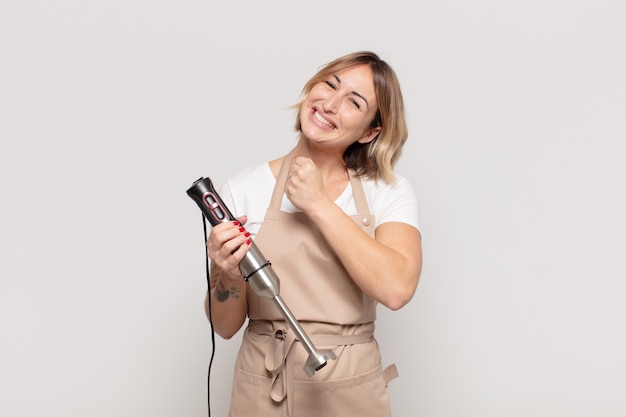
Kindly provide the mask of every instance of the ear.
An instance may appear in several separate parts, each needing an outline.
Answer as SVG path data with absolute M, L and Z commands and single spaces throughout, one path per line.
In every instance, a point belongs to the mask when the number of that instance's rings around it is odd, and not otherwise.
M 379 126 L 379 127 L 370 128 L 364 132 L 363 136 L 359 139 L 356 141 L 362 144 L 366 144 L 369 143 L 375 139 L 378 135 L 382 129 L 383 128 Z

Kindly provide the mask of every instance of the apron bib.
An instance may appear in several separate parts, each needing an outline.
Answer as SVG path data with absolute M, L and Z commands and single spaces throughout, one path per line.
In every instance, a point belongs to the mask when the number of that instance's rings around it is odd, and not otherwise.
M 360 415 L 391 416 L 387 383 L 398 375 L 394 365 L 383 371 L 378 345 L 374 337 L 374 321 L 376 317 L 376 301 L 363 293 L 351 278 L 314 223 L 303 213 L 288 213 L 279 211 L 292 159 L 292 152 L 283 161 L 266 215 L 255 242 L 270 261 L 280 281 L 280 295 L 318 349 L 333 349 L 338 356 L 310 378 L 305 375 L 302 369 L 308 355 L 271 301 L 259 297 L 252 291 L 247 291 L 249 321 L 237 359 L 231 400 L 230 417 L 255 416 L 273 417 L 306 416 L 342 417 L 349 414 Z M 374 236 L 374 220 L 369 210 L 360 179 L 353 171 L 348 172 L 358 214 L 350 217 L 370 236 Z

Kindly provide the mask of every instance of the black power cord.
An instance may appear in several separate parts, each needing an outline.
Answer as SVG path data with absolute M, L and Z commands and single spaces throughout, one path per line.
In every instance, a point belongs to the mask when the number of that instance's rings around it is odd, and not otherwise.
M 211 332 L 211 338 L 212 348 L 210 360 L 208 368 L 207 383 L 207 397 L 208 417 L 211 417 L 210 398 L 210 382 L 211 370 L 215 353 L 215 334 L 212 320 L 211 307 L 210 282 L 210 271 L 207 240 L 208 239 L 207 232 L 207 220 L 204 214 L 202 214 L 204 235 L 205 255 L 205 265 L 207 284 L 207 292 L 208 314 Z

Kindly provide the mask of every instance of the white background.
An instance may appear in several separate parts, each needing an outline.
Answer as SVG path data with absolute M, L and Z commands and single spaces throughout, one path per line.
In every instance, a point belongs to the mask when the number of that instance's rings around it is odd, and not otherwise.
M 184 192 L 198 176 L 211 176 L 217 185 L 240 170 L 283 154 L 295 144 L 292 110 L 304 82 L 323 64 L 352 50 L 373 50 L 394 67 L 403 86 L 411 136 L 397 170 L 411 180 L 420 196 L 425 268 L 414 300 L 398 313 L 380 308 L 377 332 L 386 363 L 396 362 L 402 376 L 390 385 L 395 417 L 626 416 L 626 269 L 624 259 L 626 228 L 626 62 L 626 3 L 620 0 L 435 1 L 431 2 L 134 0 L 22 0 L 0 3 L 0 415 L 69 417 L 206 416 L 206 375 L 212 342 L 202 306 L 206 288 L 201 213 Z M 239 339 L 218 340 L 212 385 L 212 415 L 226 416 L 233 362 Z

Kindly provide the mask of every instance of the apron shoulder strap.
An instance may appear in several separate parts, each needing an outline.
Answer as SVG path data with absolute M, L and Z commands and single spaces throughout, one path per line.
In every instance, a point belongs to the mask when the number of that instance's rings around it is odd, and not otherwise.
M 348 170 L 353 194 L 357 211 L 360 216 L 370 216 L 371 214 L 365 195 L 361 179 L 353 169 Z
M 270 209 L 280 210 L 281 203 L 291 164 L 293 152 L 292 149 L 285 157 L 282 163 L 276 182 L 273 192 L 270 204 Z

